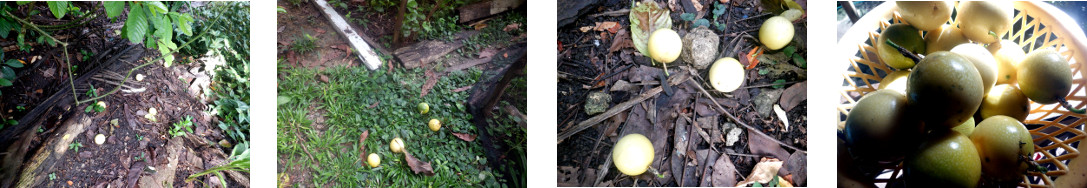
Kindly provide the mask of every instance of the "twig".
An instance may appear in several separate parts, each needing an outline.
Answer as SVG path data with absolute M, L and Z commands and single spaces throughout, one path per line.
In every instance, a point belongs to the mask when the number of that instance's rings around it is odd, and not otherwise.
M 889 40 L 885 40 L 887 41 L 885 43 L 889 45 L 908 58 L 909 58 L 915 62 L 915 63 L 919 63 L 922 59 L 922 58 L 912 52 L 911 52 L 903 47 L 900 46 Z
M 750 16 L 750 17 L 738 20 L 732 23 L 737 23 L 747 21 L 753 19 L 768 16 L 774 15 L 771 13 L 764 13 L 759 15 L 754 16 Z
M 768 87 L 772 86 L 781 85 L 783 86 L 798 83 L 802 81 L 790 81 L 792 82 L 787 82 L 775 84 L 775 83 L 768 84 L 754 85 L 741 87 L 741 89 L 756 88 L 764 87 Z
M 579 123 L 573 128 L 563 132 L 558 135 L 558 143 L 562 143 L 566 139 L 575 134 L 601 122 L 606 119 L 628 109 L 641 102 L 658 94 L 663 90 L 663 86 L 658 86 L 642 94 L 636 98 L 627 101 L 619 104 L 609 109 L 603 113 L 590 118 Z M 690 79 L 688 74 L 681 74 L 676 76 L 672 76 L 667 84 L 672 85 L 679 85 L 682 81 Z
M 730 119 L 736 123 L 743 126 L 752 132 L 765 137 L 781 145 L 794 150 L 799 151 L 807 155 L 806 151 L 780 141 L 741 121 L 726 110 L 715 100 L 710 100 L 717 108 L 720 111 L 724 114 Z M 704 89 L 701 85 L 697 83 L 692 79 L 687 79 L 691 84 L 697 86 L 698 90 L 703 94 L 712 99 L 712 95 Z
M 9 17 L 25 25 L 29 26 L 34 30 L 39 32 L 43 36 L 49 37 L 51 39 L 59 44 L 61 44 L 66 47 L 68 44 L 60 41 L 55 38 L 39 28 L 38 28 L 36 24 L 30 23 L 28 21 L 19 18 L 7 11 L 4 11 L 4 14 Z
M 629 9 L 622 9 L 620 10 L 619 10 L 604 12 L 590 15 L 589 18 L 593 18 L 601 16 L 619 16 L 628 15 L 630 11 Z

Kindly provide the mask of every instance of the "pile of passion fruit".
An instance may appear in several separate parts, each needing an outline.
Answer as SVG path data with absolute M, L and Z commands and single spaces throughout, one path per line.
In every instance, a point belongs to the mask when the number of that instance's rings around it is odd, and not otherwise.
M 1061 103 L 1071 111 L 1080 113 L 1084 110 L 1070 108 L 1064 98 L 1071 89 L 1072 75 L 1068 61 L 1053 49 L 1037 49 L 1027 54 L 1017 43 L 1001 39 L 1013 22 L 1013 2 L 969 1 L 906 2 L 900 1 L 896 4 L 903 23 L 893 24 L 882 30 L 877 40 L 873 42 L 880 60 L 897 70 L 887 75 L 880 83 L 877 91 L 869 93 L 861 98 L 847 116 L 844 128 L 839 133 L 839 161 L 848 160 L 845 171 L 869 171 L 859 178 L 843 181 L 843 169 L 839 169 L 839 184 L 862 182 L 870 182 L 884 169 L 902 164 L 904 175 L 898 183 L 911 187 L 933 186 L 938 187 L 1016 186 L 1033 163 L 1030 156 L 1036 150 L 1030 134 L 1023 123 L 1029 112 L 1030 101 L 1041 104 Z M 959 10 L 953 25 L 948 24 L 954 10 Z

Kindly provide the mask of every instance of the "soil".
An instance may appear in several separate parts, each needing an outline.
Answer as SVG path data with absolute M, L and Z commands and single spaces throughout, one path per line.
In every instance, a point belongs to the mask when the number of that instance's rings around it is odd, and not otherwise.
M 284 14 L 282 13 L 277 16 L 277 38 L 280 57 L 285 59 L 291 66 L 296 67 L 317 68 L 321 69 L 343 65 L 344 66 L 355 66 L 360 64 L 356 57 L 344 51 L 333 47 L 334 46 L 350 46 L 345 38 L 336 33 L 336 28 L 327 22 L 325 18 L 320 14 L 324 14 L 312 3 L 307 1 L 298 6 L 291 5 L 289 2 L 281 0 L 276 2 L 288 11 Z M 317 38 L 316 47 L 311 53 L 299 54 L 288 49 L 294 41 L 303 39 L 306 34 Z
M 574 22 L 558 29 L 558 70 L 560 76 L 557 89 L 558 95 L 558 132 L 563 132 L 594 116 L 586 114 L 584 108 L 586 96 L 591 92 L 603 91 L 611 96 L 610 107 L 637 97 L 658 84 L 652 83 L 660 80 L 662 70 L 659 65 L 653 66 L 647 57 L 638 54 L 634 47 L 625 47 L 613 52 L 608 52 L 617 34 L 606 31 L 594 31 L 582 32 L 579 28 L 603 22 L 616 22 L 625 30 L 630 30 L 629 14 L 592 15 L 598 13 L 615 11 L 632 8 L 628 1 L 599 1 L 601 3 L 587 7 L 590 13 L 579 15 Z M 647 111 L 659 111 L 662 123 L 649 125 L 665 128 L 651 128 L 649 134 L 664 134 L 662 141 L 666 141 L 665 151 L 658 151 L 658 163 L 662 154 L 673 153 L 673 139 L 682 135 L 674 135 L 674 127 L 688 125 L 677 123 L 675 116 L 686 116 L 696 120 L 703 114 L 694 112 L 705 109 L 708 99 L 689 84 L 673 86 L 675 93 L 669 96 L 663 92 L 638 105 L 594 126 L 579 132 L 559 143 L 557 156 L 560 177 L 565 177 L 562 169 L 578 168 L 572 177 L 582 186 L 631 186 L 634 182 L 607 164 L 611 147 L 626 127 L 638 127 L 638 123 L 632 121 L 626 117 L 643 117 L 647 106 L 658 106 Z M 778 116 L 763 117 L 756 113 L 754 99 L 761 93 L 775 89 L 770 86 L 777 80 L 786 80 L 785 88 L 806 80 L 803 71 L 778 75 L 757 73 L 762 69 L 768 69 L 774 65 L 764 61 L 753 69 L 747 70 L 745 84 L 738 90 L 727 94 L 714 91 L 705 80 L 706 70 L 698 70 L 693 79 L 709 92 L 733 115 L 743 122 L 754 127 L 776 139 L 803 150 L 807 149 L 806 118 L 806 101 L 786 112 L 792 128 L 785 132 Z M 719 57 L 738 57 L 761 44 L 756 41 L 761 23 L 771 16 L 761 13 L 759 1 L 733 1 L 727 4 L 726 13 L 717 21 L 728 25 L 726 31 L 714 30 L 721 38 Z M 715 149 L 722 155 L 728 154 L 737 171 L 736 182 L 750 174 L 755 164 L 759 162 L 759 156 L 752 154 L 748 138 L 752 133 L 746 129 L 735 146 L 727 146 L 723 143 L 699 142 L 690 146 L 691 151 Z M 805 18 L 793 22 L 796 32 L 792 46 L 798 47 L 796 54 L 805 55 L 806 27 Z M 671 14 L 673 27 L 681 36 L 685 35 L 690 27 L 680 16 L 684 11 L 684 6 L 677 2 Z M 649 181 L 638 181 L 638 186 L 682 186 L 675 181 L 662 181 L 656 177 Z M 688 70 L 682 59 L 668 64 L 671 75 Z M 713 1 L 702 0 L 704 17 L 712 22 Z M 612 91 L 619 80 L 635 85 L 632 89 Z M 717 117 L 717 125 L 732 121 L 722 115 Z M 603 168 L 611 168 L 602 178 L 596 175 Z M 715 126 L 706 132 L 725 131 Z M 663 174 L 670 174 L 669 169 L 657 169 Z M 610 126 L 619 127 L 613 132 L 607 132 Z M 657 1 L 660 5 L 669 6 L 667 1 Z M 697 168 L 697 174 L 702 174 L 702 168 Z M 789 153 L 797 152 L 786 148 Z M 599 184 L 593 184 L 599 178 Z M 670 154 L 664 157 L 672 158 Z M 670 166 L 665 163 L 660 166 Z M 770 51 L 765 54 L 778 52 Z
M 177 186 L 207 186 L 203 183 L 218 182 L 218 178 L 208 175 L 186 182 L 189 175 L 223 164 L 230 149 L 219 146 L 217 142 L 226 138 L 216 125 L 218 120 L 210 114 L 203 88 L 210 83 L 209 70 L 203 68 L 201 63 L 176 63 L 171 67 L 163 67 L 161 61 L 135 71 L 131 75 L 141 74 L 146 77 L 140 82 L 130 77 L 126 84 L 133 92 L 121 91 L 101 99 L 107 106 L 103 112 L 83 112 L 89 103 L 76 105 L 73 101 L 50 105 L 38 105 L 65 88 L 73 87 L 69 82 L 68 65 L 62 60 L 70 58 L 75 74 L 73 78 L 88 74 L 94 74 L 93 78 L 74 86 L 81 100 L 88 98 L 86 94 L 92 84 L 99 95 L 117 86 L 112 83 L 137 65 L 160 56 L 155 50 L 144 48 L 142 44 L 130 44 L 114 32 L 121 27 L 121 23 L 112 23 L 104 16 L 100 16 L 81 27 L 53 32 L 54 36 L 82 36 L 68 39 L 68 57 L 58 48 L 37 44 L 29 52 L 21 51 L 6 52 L 6 58 L 16 58 L 28 61 L 27 66 L 16 70 L 18 76 L 13 86 L 0 89 L 4 95 L 0 96 L 0 113 L 5 118 L 20 119 L 35 108 L 57 107 L 66 110 L 52 111 L 39 116 L 46 121 L 26 129 L 32 137 L 30 142 L 20 146 L 6 145 L 0 147 L 28 147 L 20 164 L 29 163 L 45 141 L 57 136 L 66 119 L 87 115 L 93 120 L 72 142 L 83 145 L 77 150 L 67 150 L 53 167 L 38 175 L 43 180 L 37 185 L 47 187 L 60 187 L 64 185 L 79 187 L 110 186 L 115 187 L 162 185 L 162 182 L 148 184 L 135 182 L 140 179 L 166 178 L 166 184 Z M 173 139 L 167 133 L 173 123 L 183 121 L 187 115 L 193 117 L 193 133 Z M 151 107 L 158 109 L 157 121 L 146 120 L 142 115 Z M 74 3 L 84 10 L 95 10 L 100 4 Z M 95 145 L 94 136 L 103 133 L 107 138 L 103 145 Z M 232 187 L 245 187 L 229 177 L 227 182 Z M 9 44 L 13 38 L 0 39 L 0 44 Z M 94 54 L 84 59 L 81 49 Z M 71 98 L 70 90 L 57 96 Z M 39 15 L 31 19 L 56 20 Z M 7 126 L 2 132 L 14 131 L 13 126 Z M 42 5 L 35 8 L 44 12 L 49 11 Z M 193 61 L 193 57 L 178 57 L 179 61 L 186 59 Z M 175 147 L 168 149 L 169 142 L 176 142 Z M 29 62 L 33 57 L 39 57 L 37 61 Z M 111 125 L 111 120 L 117 120 L 117 125 Z M 196 62 L 204 62 L 208 59 L 197 59 Z M 166 165 L 175 160 L 176 165 Z M 100 71 L 91 71 L 100 66 Z M 114 62 L 108 60 L 118 56 Z M 149 170 L 149 166 L 158 169 Z

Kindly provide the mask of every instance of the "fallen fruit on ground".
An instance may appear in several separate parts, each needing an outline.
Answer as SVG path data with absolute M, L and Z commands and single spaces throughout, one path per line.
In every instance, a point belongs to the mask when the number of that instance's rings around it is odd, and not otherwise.
M 102 134 L 97 134 L 95 137 L 95 143 L 98 145 L 102 145 L 105 141 L 106 137 Z
M 709 71 L 708 75 L 710 82 L 714 89 L 721 92 L 732 92 L 741 86 L 745 80 L 745 72 L 742 65 L 735 58 L 727 57 L 718 60 L 713 64 Z
M 759 31 L 759 40 L 771 50 L 777 50 L 782 48 L 788 44 L 792 39 L 794 35 L 794 28 L 791 22 L 786 18 L 779 16 L 775 16 L 766 20 L 761 27 Z
M 375 168 L 379 166 L 380 164 L 380 156 L 375 153 L 370 153 L 367 160 L 370 167 Z
M 418 104 L 417 109 L 421 114 L 425 114 L 429 112 L 429 105 L 425 102 L 423 102 Z
M 615 145 L 612 152 L 613 162 L 617 169 L 624 174 L 634 176 L 644 173 L 652 162 L 654 157 L 654 149 L 652 144 L 646 136 L 639 134 L 628 134 L 620 139 Z
M 429 127 L 432 131 L 436 132 L 441 129 L 441 124 L 439 120 L 435 119 L 431 119 L 428 124 Z
M 648 49 L 650 57 L 657 62 L 666 63 L 670 63 L 677 59 L 681 53 L 682 49 L 682 40 L 675 31 L 667 28 L 662 28 L 655 31 L 650 35 L 648 43 Z
M 390 143 L 390 150 L 395 153 L 400 153 L 404 150 L 405 146 L 405 144 L 401 138 L 399 137 L 395 137 L 397 138 L 392 139 Z

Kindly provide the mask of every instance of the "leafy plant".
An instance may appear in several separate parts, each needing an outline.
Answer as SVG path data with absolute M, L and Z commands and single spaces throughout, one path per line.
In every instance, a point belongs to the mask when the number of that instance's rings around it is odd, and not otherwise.
M 191 175 L 186 178 L 186 183 L 198 177 L 209 174 L 214 174 L 224 183 L 224 187 L 230 187 L 225 185 L 226 179 L 222 172 L 225 171 L 238 171 L 249 172 L 250 166 L 250 158 L 249 147 L 245 143 L 235 146 L 233 151 L 231 152 L 231 156 L 227 158 L 230 162 L 226 164 L 219 166 L 213 167 L 201 172 L 196 173 Z
M 300 55 L 303 55 L 309 52 L 313 52 L 316 47 L 316 38 L 312 36 L 307 33 L 303 36 L 301 36 L 297 39 L 293 41 L 290 48 L 292 50 Z
M 174 137 L 186 135 L 186 131 L 188 133 L 192 133 L 193 131 L 192 127 L 193 123 L 191 122 L 192 118 L 191 116 L 186 116 L 185 120 L 174 123 L 172 129 L 168 130 L 168 134 Z
M 6 53 L 0 52 L 0 61 L 4 61 L 3 65 L 0 65 L 0 88 L 5 87 L 12 86 L 16 75 L 14 71 L 15 68 L 20 68 L 24 67 L 25 62 L 23 60 L 13 59 L 5 59 Z
M 80 142 L 76 141 L 77 142 L 70 143 L 68 147 L 71 150 L 75 150 L 73 151 L 78 152 L 81 147 L 83 147 L 83 146 Z
M 713 16 L 713 20 L 712 22 L 715 27 L 718 31 L 723 31 L 726 29 L 727 25 L 719 22 L 719 18 L 724 14 L 727 9 L 727 7 L 723 4 L 716 2 L 714 2 L 714 9 L 712 12 Z
M 94 102 L 86 107 L 85 110 L 86 113 L 95 112 L 100 112 L 104 111 L 105 107 L 100 104 L 96 98 Z M 93 85 L 90 85 L 90 89 L 86 92 L 86 95 L 90 98 L 94 98 L 98 97 L 98 94 L 96 90 Z
M 56 174 L 55 172 L 48 174 L 48 177 L 50 181 L 52 181 L 56 179 L 57 179 Z
M 174 58 L 171 52 L 179 47 L 173 40 L 174 24 L 180 32 L 190 36 L 193 35 L 192 25 L 195 19 L 190 14 L 176 12 L 181 7 L 186 6 L 189 2 L 174 2 L 166 3 L 155 1 L 149 1 L 147 2 L 127 2 L 128 8 L 128 15 L 122 28 L 122 37 L 134 43 L 143 43 L 146 47 L 151 48 L 158 49 L 160 53 L 164 55 L 163 62 L 164 66 L 168 67 L 172 65 Z M 125 7 L 126 2 L 108 1 L 103 3 L 108 17 L 113 18 L 120 15 Z
M 669 10 L 660 6 L 654 1 L 637 2 L 632 8 L 629 14 L 630 20 L 631 35 L 635 48 L 642 54 L 648 54 L 648 40 L 650 35 L 654 31 L 661 28 L 671 28 L 672 23 Z

